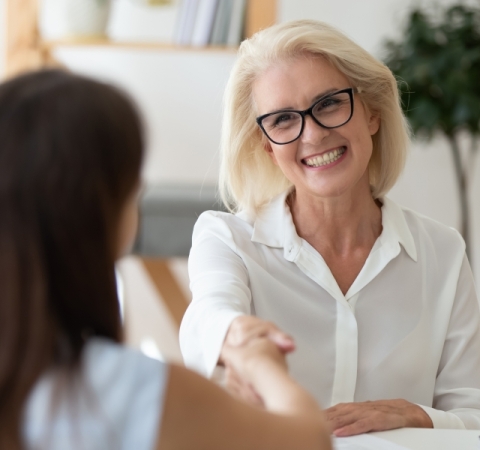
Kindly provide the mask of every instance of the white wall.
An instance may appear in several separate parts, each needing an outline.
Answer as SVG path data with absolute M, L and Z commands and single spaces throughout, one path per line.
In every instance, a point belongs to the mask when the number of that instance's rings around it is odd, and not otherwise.
M 6 47 L 5 49 L 6 31 L 6 6 L 5 8 L 6 0 L 0 0 L 0 81 L 3 77 L 5 68 L 5 55 Z
M 222 93 L 236 54 L 232 52 L 209 52 L 138 50 L 115 50 L 100 48 L 62 48 L 55 53 L 57 58 L 78 72 L 112 82 L 125 88 L 131 93 L 140 105 L 144 115 L 149 137 L 148 154 L 144 175 L 147 182 L 151 184 L 166 182 L 199 183 L 213 184 L 217 181 L 218 165 L 218 148 L 220 136 Z

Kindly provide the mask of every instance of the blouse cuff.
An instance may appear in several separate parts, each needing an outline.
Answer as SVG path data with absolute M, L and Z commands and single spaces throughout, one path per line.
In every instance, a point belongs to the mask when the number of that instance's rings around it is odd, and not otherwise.
M 433 427 L 436 429 L 466 429 L 466 428 L 462 420 L 456 415 L 452 413 L 417 404 L 429 415 L 433 423 Z
M 209 379 L 211 377 L 217 365 L 227 332 L 233 320 L 240 316 L 246 315 L 242 312 L 229 310 L 220 310 L 215 313 L 214 320 L 209 320 L 210 324 L 214 322 L 215 326 L 211 326 L 206 329 L 203 336 L 203 340 L 202 344 L 204 353 L 204 358 L 206 375 Z

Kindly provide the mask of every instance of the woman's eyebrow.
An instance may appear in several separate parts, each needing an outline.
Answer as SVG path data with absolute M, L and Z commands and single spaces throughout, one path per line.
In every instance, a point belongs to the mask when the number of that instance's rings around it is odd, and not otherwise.
M 331 88 L 319 94 L 313 98 L 311 104 L 315 103 L 317 101 L 323 97 L 340 90 L 339 88 L 333 87 L 335 88 Z
M 334 87 L 320 93 L 313 98 L 310 104 L 311 105 L 323 97 L 324 97 L 341 89 Z M 284 111 L 292 110 L 297 111 L 297 109 L 291 106 L 285 106 L 287 107 L 277 108 L 272 110 L 264 114 L 271 114 Z

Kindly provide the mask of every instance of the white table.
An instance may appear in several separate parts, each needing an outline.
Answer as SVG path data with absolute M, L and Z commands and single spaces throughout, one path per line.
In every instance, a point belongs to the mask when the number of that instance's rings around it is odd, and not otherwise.
M 472 430 L 420 429 L 416 428 L 405 428 L 381 432 L 376 432 L 372 434 L 382 439 L 388 440 L 395 443 L 403 446 L 410 450 L 480 450 L 480 431 Z

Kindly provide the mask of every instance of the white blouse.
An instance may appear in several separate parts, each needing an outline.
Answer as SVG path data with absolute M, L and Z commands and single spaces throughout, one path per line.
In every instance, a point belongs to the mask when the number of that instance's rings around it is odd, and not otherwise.
M 284 193 L 275 199 L 255 218 L 242 213 L 236 215 L 211 211 L 201 214 L 195 226 L 189 262 L 189 272 L 193 299 L 181 323 L 180 342 L 185 363 L 192 368 L 210 377 L 215 368 L 226 333 L 232 321 L 240 315 L 251 314 L 272 322 L 294 337 L 297 348 L 288 358 L 291 375 L 313 394 L 323 407 L 346 402 L 402 398 L 422 406 L 431 418 L 436 428 L 459 428 L 480 429 L 480 311 L 470 267 L 465 254 L 465 243 L 457 231 L 402 207 L 387 198 L 383 199 L 382 216 L 383 231 L 375 243 L 361 271 L 347 293 L 343 295 L 322 256 L 310 245 L 297 235 Z

